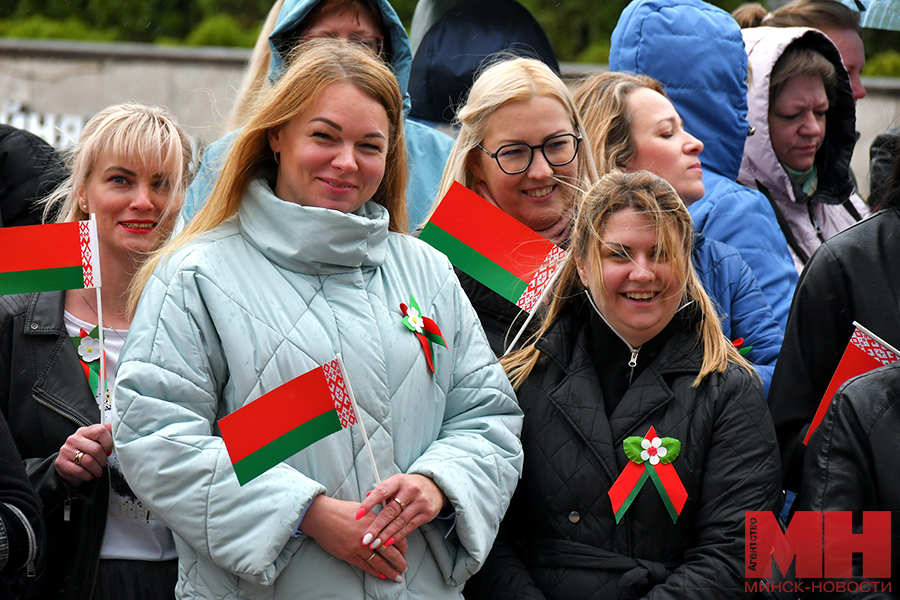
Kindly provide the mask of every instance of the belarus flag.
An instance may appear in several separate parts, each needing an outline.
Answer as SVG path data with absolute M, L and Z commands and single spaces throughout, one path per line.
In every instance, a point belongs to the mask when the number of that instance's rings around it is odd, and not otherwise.
M 3 251 L 0 255 L 0 295 L 100 287 L 100 274 L 96 224 L 95 220 L 63 223 L 5 228 L 0 228 L 0 247 Z
M 455 181 L 421 232 L 419 238 L 447 255 L 453 265 L 525 311 L 531 312 L 546 287 L 565 259 L 565 251 L 541 236 L 500 209 L 459 183 Z
M 219 420 L 218 425 L 240 484 L 243 485 L 315 442 L 358 421 L 338 358 L 284 384 Z
M 897 361 L 900 357 L 900 353 L 892 347 L 859 324 L 854 321 L 855 330 L 829 384 L 813 419 L 803 443 L 807 445 L 814 430 L 819 426 L 825 415 L 834 395 L 839 387 L 849 379 L 877 368 Z

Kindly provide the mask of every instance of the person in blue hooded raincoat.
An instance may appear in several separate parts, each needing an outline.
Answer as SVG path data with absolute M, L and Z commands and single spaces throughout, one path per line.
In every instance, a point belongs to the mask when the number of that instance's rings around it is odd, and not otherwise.
M 255 48 L 245 88 L 250 87 L 249 97 L 245 89 L 238 103 L 250 107 L 257 94 L 267 87 L 264 81 L 255 81 L 254 65 L 268 65 L 267 78 L 271 84 L 279 80 L 285 69 L 285 59 L 291 50 L 305 38 L 318 36 L 339 37 L 363 42 L 370 37 L 381 37 L 379 56 L 390 64 L 401 86 L 406 114 L 410 108 L 407 90 L 412 59 L 408 35 L 396 13 L 387 0 L 279 0 L 273 7 Z M 410 227 L 414 227 L 424 220 L 437 192 L 443 170 L 453 144 L 452 138 L 426 125 L 405 119 L 405 134 L 409 173 L 407 188 L 407 214 Z M 206 148 L 199 171 L 187 194 L 184 211 L 185 220 L 190 220 L 208 199 L 228 152 L 237 136 L 237 131 L 233 131 Z M 230 125 L 236 128 L 244 124 L 232 117 Z M 263 79 L 264 67 L 257 75 Z
M 647 74 L 664 84 L 668 96 L 683 120 L 685 129 L 703 142 L 703 180 L 706 190 L 704 197 L 689 207 L 697 231 L 707 237 L 735 247 L 752 270 L 780 326 L 784 330 L 798 276 L 786 241 L 770 204 L 762 194 L 736 183 L 749 126 L 747 119 L 747 57 L 739 25 L 727 12 L 700 0 L 636 0 L 624 10 L 612 35 L 609 65 L 610 70 Z

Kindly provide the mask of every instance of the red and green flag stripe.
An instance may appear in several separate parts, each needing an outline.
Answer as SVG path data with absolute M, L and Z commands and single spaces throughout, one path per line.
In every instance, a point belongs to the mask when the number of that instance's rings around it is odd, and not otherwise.
M 0 247 L 3 251 L 0 255 L 0 295 L 100 287 L 100 276 L 96 221 L 75 222 L 5 228 L 0 228 Z
M 355 423 L 356 417 L 343 373 L 336 359 L 284 384 L 219 420 L 218 425 L 240 484 L 243 485 L 317 441 Z
M 564 251 L 500 209 L 456 181 L 445 196 L 420 233 L 419 238 L 447 255 L 452 264 L 501 296 L 529 311 L 566 256 Z

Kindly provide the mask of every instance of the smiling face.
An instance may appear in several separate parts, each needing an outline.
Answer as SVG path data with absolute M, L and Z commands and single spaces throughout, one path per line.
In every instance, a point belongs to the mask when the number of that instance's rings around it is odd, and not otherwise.
M 119 258 L 138 259 L 158 246 L 170 233 L 177 217 L 177 210 L 166 210 L 172 196 L 171 174 L 166 171 L 166 165 L 161 161 L 139 162 L 104 152 L 97 158 L 85 186 L 76 193 L 82 211 L 92 213 L 96 216 L 100 252 L 107 256 Z
M 550 165 L 540 150 L 535 150 L 531 164 L 526 171 L 513 175 L 502 172 L 496 160 L 476 147 L 468 157 L 468 169 L 481 183 L 475 191 L 490 198 L 505 212 L 535 231 L 541 231 L 553 225 L 572 206 L 574 191 L 571 186 L 560 183 L 559 178 L 574 183 L 578 167 L 578 156 L 569 164 L 557 167 Z M 576 134 L 571 117 L 562 103 L 553 97 L 537 96 L 529 100 L 508 102 L 499 108 L 489 117 L 484 138 L 481 143 L 482 147 L 493 154 L 506 144 L 523 143 L 533 146 L 541 144 L 551 137 L 563 134 Z
M 687 205 L 702 199 L 705 192 L 699 155 L 703 148 L 703 143 L 685 131 L 680 117 L 671 102 L 662 95 L 648 88 L 638 88 L 627 96 L 628 108 L 631 115 L 631 134 L 635 150 L 634 156 L 624 167 L 628 171 L 648 170 L 669 182 Z
M 386 110 L 379 102 L 349 82 L 329 84 L 306 110 L 275 130 L 270 130 L 268 136 L 271 149 L 280 155 L 275 190 L 275 195 L 284 200 L 307 206 L 333 209 L 346 213 L 356 211 L 376 193 L 384 175 L 389 139 L 389 124 Z
M 589 260 L 577 260 L 579 276 L 610 325 L 633 347 L 639 347 L 660 333 L 673 318 L 680 303 L 682 283 L 676 275 L 673 263 L 662 256 L 658 246 L 657 226 L 650 217 L 627 207 L 609 216 L 601 231 L 601 243 L 598 251 L 599 269 L 592 268 Z
M 821 78 L 804 75 L 797 75 L 787 81 L 770 106 L 768 118 L 771 144 L 778 159 L 787 166 L 798 171 L 806 171 L 814 165 L 816 154 L 824 140 L 826 129 L 826 113 L 830 104 Z

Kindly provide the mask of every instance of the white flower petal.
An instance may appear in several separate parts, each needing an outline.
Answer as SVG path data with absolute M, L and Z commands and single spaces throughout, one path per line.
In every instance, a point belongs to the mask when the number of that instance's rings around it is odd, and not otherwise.
M 661 444 L 661 440 L 659 437 L 655 437 L 651 440 L 651 444 L 655 447 L 659 448 Z
M 666 456 L 667 454 L 667 448 L 663 447 L 659 447 L 661 448 L 658 448 L 657 455 L 661 458 Z
M 649 463 L 650 461 L 651 465 L 657 465 L 659 462 L 659 457 L 655 455 L 649 458 Z
M 641 445 L 645 450 L 649 448 L 651 445 L 650 441 L 645 438 L 641 440 Z
M 651 458 L 650 457 L 649 453 L 645 450 L 643 451 L 642 451 L 640 455 L 642 460 L 645 461 L 649 460 Z

